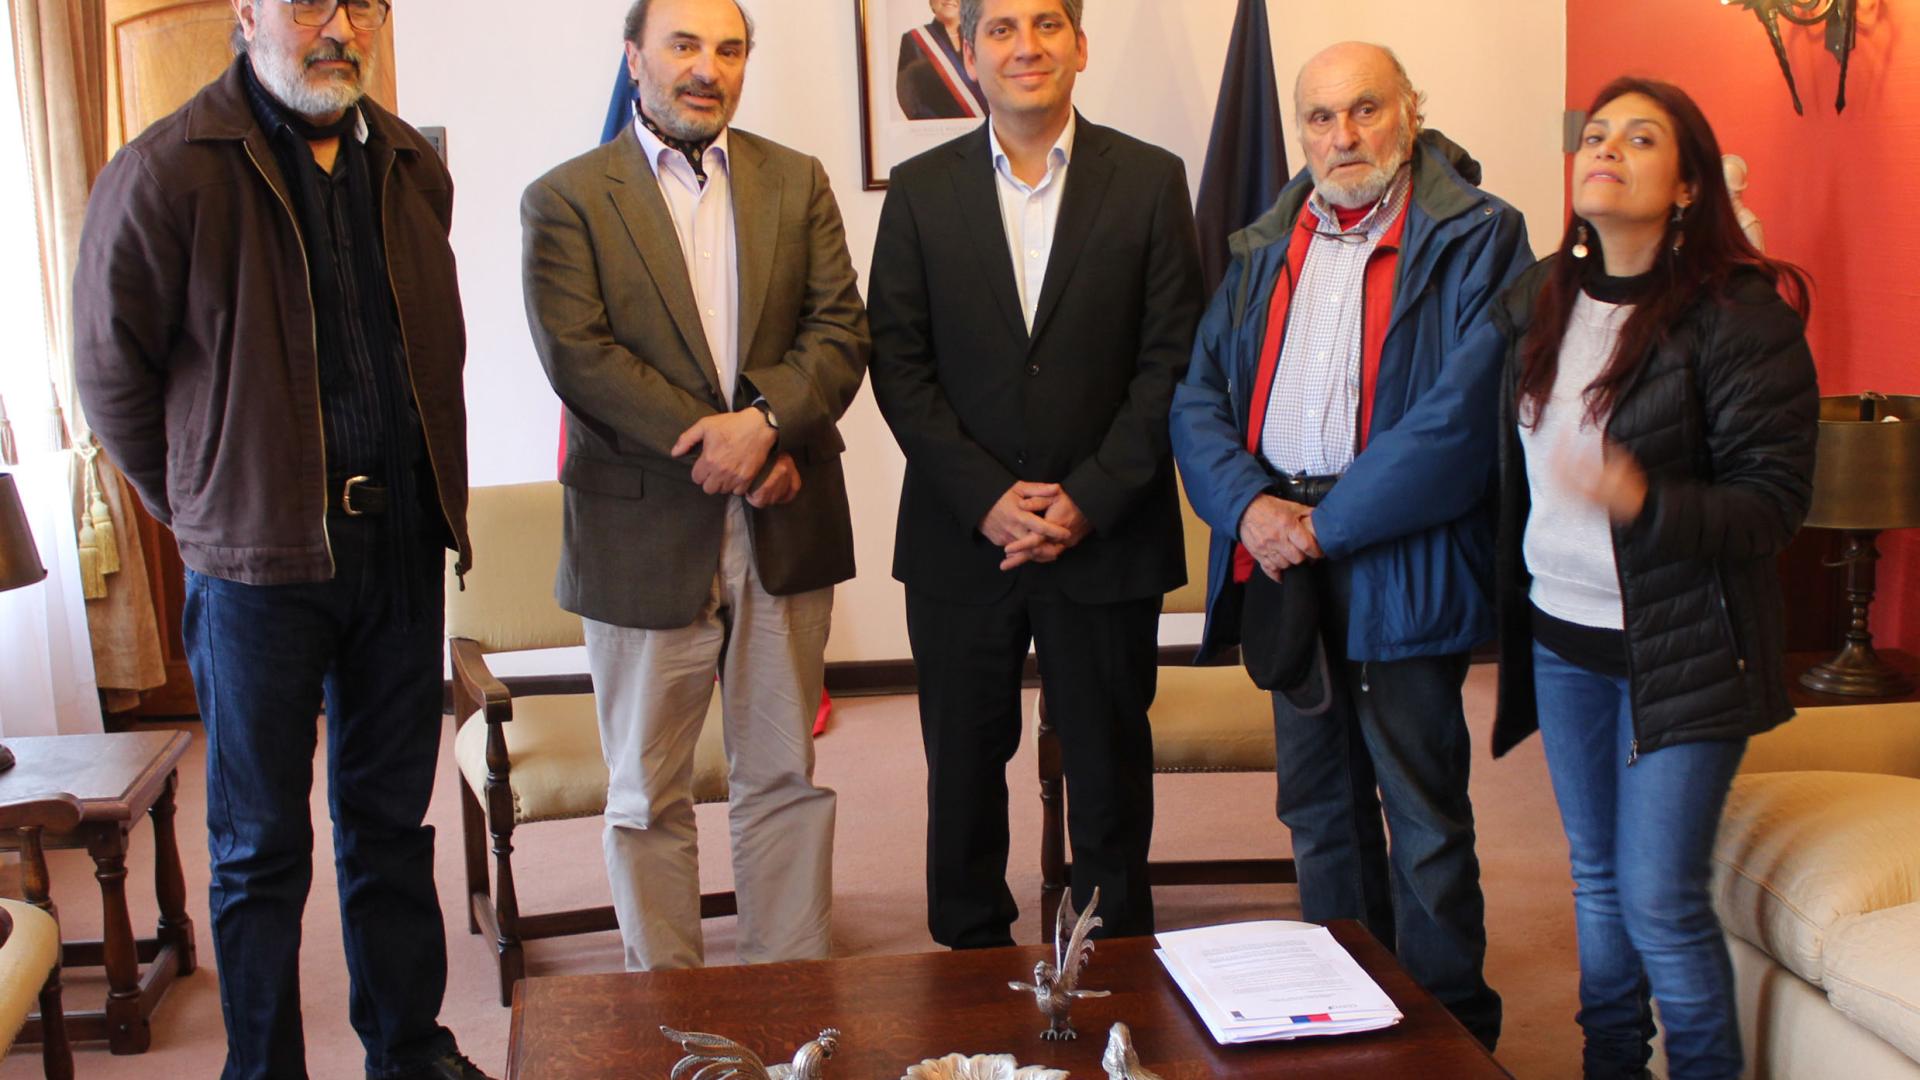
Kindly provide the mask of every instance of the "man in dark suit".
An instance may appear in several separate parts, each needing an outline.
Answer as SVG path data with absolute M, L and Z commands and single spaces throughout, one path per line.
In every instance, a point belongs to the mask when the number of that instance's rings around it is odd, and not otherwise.
M 908 630 L 919 674 L 922 728 L 929 769 L 928 923 L 936 941 L 955 948 L 1007 945 L 1017 909 L 1004 880 L 1008 845 L 1005 767 L 1020 742 L 1019 679 L 1030 642 L 1036 646 L 1048 712 L 1063 741 L 1077 906 L 1098 886 L 1108 934 L 1142 934 L 1154 928 L 1146 865 L 1152 822 L 1150 704 L 1154 694 L 1160 596 L 1185 580 L 1181 528 L 1166 422 L 1171 395 L 1187 364 L 1203 293 L 1183 163 L 1169 153 L 1077 118 L 1070 95 L 1088 56 L 1079 0 L 962 0 L 961 31 L 967 64 L 990 100 L 990 123 L 895 169 L 880 223 L 870 287 L 875 395 L 907 458 L 893 572 L 906 586 Z
M 812 783 L 811 727 L 819 703 L 834 584 L 853 576 L 853 544 L 836 424 L 860 386 L 868 348 L 866 325 L 834 197 L 819 161 L 728 125 L 743 85 L 752 29 L 735 0 L 636 0 L 627 15 L 627 57 L 639 91 L 635 120 L 617 139 L 558 167 L 528 187 L 522 205 L 526 304 L 538 354 L 567 410 L 565 541 L 556 589 L 561 606 L 582 616 L 609 776 L 604 847 L 629 969 L 689 967 L 703 962 L 691 779 L 694 750 L 718 675 L 726 725 L 740 959 L 755 962 L 824 957 L 828 952 L 834 793 Z

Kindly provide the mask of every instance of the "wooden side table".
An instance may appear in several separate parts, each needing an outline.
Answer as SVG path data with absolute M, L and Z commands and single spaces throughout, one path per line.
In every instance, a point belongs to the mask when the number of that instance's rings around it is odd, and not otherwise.
M 143 1054 L 151 1044 L 150 1016 L 175 977 L 195 971 L 196 955 L 174 825 L 177 766 L 191 739 L 181 731 L 147 731 L 126 733 L 8 738 L 5 743 L 16 755 L 16 767 L 0 775 L 0 799 L 47 792 L 68 792 L 81 801 L 82 821 L 71 833 L 45 836 L 46 848 L 85 849 L 94 861 L 103 903 L 103 941 L 65 941 L 62 951 L 63 965 L 105 967 L 110 990 L 103 1010 L 65 1013 L 66 1030 L 73 1041 L 107 1041 L 113 1054 Z M 135 940 L 125 893 L 127 836 L 144 814 L 153 821 L 155 846 L 155 890 L 160 912 L 155 937 Z M 39 1019 L 31 1018 L 17 1041 L 38 1041 Z

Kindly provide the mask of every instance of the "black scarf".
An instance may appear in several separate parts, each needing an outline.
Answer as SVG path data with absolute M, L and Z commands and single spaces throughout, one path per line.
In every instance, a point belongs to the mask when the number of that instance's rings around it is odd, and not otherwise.
M 718 136 L 699 141 L 679 139 L 668 134 L 646 114 L 637 97 L 634 106 L 636 115 L 643 126 L 666 146 L 682 154 L 689 162 L 700 186 L 704 187 L 708 179 L 704 167 L 704 154 Z

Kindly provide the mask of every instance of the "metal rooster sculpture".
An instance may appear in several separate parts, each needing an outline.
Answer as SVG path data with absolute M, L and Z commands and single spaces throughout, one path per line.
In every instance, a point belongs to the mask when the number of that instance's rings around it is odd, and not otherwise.
M 732 1040 L 712 1034 L 681 1032 L 662 1025 L 660 1029 L 664 1036 L 682 1046 L 688 1053 L 670 1071 L 669 1080 L 821 1080 L 824 1074 L 824 1063 L 836 1050 L 840 1032 L 831 1028 L 822 1030 L 816 1039 L 801 1046 L 790 1063 L 767 1067 L 753 1051 Z
M 1071 1006 L 1075 1000 L 1108 996 L 1110 992 L 1078 990 L 1079 979 L 1095 947 L 1089 939 L 1090 932 L 1103 924 L 1094 914 L 1100 897 L 1097 886 L 1090 897 L 1089 905 L 1078 917 L 1069 936 L 1066 930 L 1071 904 L 1071 891 L 1063 895 L 1056 914 L 1054 963 L 1041 960 L 1035 965 L 1032 983 L 1009 981 L 1010 988 L 1032 993 L 1041 1012 L 1048 1017 L 1050 1026 L 1040 1037 L 1052 1041 L 1076 1039 L 1077 1034 L 1070 1021 Z
M 1160 1076 L 1142 1066 L 1133 1046 L 1130 1030 L 1125 1023 L 1117 1022 L 1111 1028 L 1108 1042 L 1101 1063 L 1110 1080 L 1163 1080 Z

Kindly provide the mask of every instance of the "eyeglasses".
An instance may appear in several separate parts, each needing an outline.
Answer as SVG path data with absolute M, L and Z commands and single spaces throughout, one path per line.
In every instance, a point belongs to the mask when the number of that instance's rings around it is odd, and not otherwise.
M 307 27 L 323 27 L 332 21 L 337 10 L 345 7 L 350 25 L 359 30 L 376 30 L 385 24 L 391 10 L 390 0 L 279 0 L 288 7 L 295 24 Z

